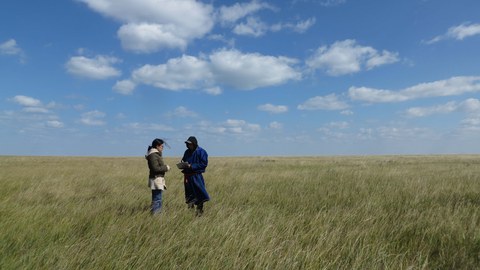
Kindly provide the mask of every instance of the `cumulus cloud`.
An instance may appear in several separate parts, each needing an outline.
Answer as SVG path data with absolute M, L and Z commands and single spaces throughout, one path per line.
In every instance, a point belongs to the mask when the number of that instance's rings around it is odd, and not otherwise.
M 424 107 L 413 107 L 406 110 L 406 115 L 410 117 L 425 117 L 430 115 L 439 114 L 446 114 L 458 111 L 462 111 L 471 114 L 476 114 L 480 113 L 480 100 L 471 98 L 462 102 L 458 102 L 452 101 L 445 104 L 438 105 L 434 106 Z
M 174 131 L 175 129 L 169 126 L 163 124 L 149 123 L 143 123 L 133 122 L 135 123 L 130 123 L 123 125 L 123 126 L 129 130 L 133 131 L 135 133 L 139 133 L 139 132 L 143 133 L 146 131 L 160 131 L 165 132 Z
M 298 62 L 294 59 L 280 56 L 279 57 L 257 54 L 259 53 L 242 53 L 236 50 L 221 50 L 210 55 L 211 67 L 216 82 L 244 90 L 252 90 L 257 88 L 282 84 L 290 80 L 297 80 L 301 79 L 301 74 L 292 66 Z
M 105 113 L 97 110 L 93 110 L 95 111 L 90 111 L 82 114 L 81 117 L 80 122 L 86 125 L 91 126 L 101 126 L 106 124 L 104 120 L 103 120 L 106 115 Z
M 345 0 L 324 0 L 320 1 L 320 3 L 322 6 L 330 7 L 333 6 L 337 6 L 345 3 L 347 1 Z
M 445 114 L 453 112 L 457 110 L 458 106 L 459 105 L 455 102 L 448 102 L 448 103 L 441 105 L 434 106 L 428 107 L 415 107 L 407 109 L 406 114 L 407 116 L 414 117 L 422 117 L 434 114 Z
M 86 78 L 100 80 L 107 79 L 120 76 L 121 72 L 112 65 L 121 62 L 118 58 L 107 56 L 99 55 L 93 58 L 88 58 L 84 56 L 79 56 L 71 57 L 65 66 L 68 72 L 73 75 Z
M 8 100 L 19 105 L 23 108 L 20 110 L 24 113 L 19 113 L 19 114 L 12 111 L 9 118 L 13 119 L 17 122 L 21 122 L 26 121 L 24 126 L 30 128 L 35 129 L 47 127 L 54 128 L 60 128 L 64 127 L 64 123 L 59 121 L 57 116 L 51 111 L 58 106 L 54 101 L 45 104 L 40 100 L 29 96 L 21 95 L 17 95 Z
M 201 2 L 193 0 L 164 0 L 160 1 L 156 0 L 77 0 L 84 3 L 93 10 L 103 15 L 114 19 L 121 22 L 122 24 L 117 33 L 124 49 L 139 53 L 152 53 L 164 49 L 170 49 L 174 48 L 183 49 L 193 40 L 202 37 L 211 31 L 214 24 L 213 7 L 209 4 L 205 4 Z
M 234 33 L 238 35 L 245 35 L 257 37 L 264 35 L 267 31 L 269 27 L 267 25 L 257 18 L 253 17 L 249 17 L 245 23 L 241 23 L 236 25 L 233 30 Z
M 188 127 L 194 129 L 198 132 L 199 131 L 210 134 L 221 135 L 229 135 L 250 136 L 258 133 L 261 129 L 259 124 L 250 123 L 244 120 L 238 119 L 228 119 L 225 121 L 217 123 L 213 123 L 205 121 L 201 121 L 195 124 L 195 126 Z
M 466 93 L 472 93 L 480 91 L 480 76 L 460 76 L 458 77 L 453 77 L 446 80 L 434 81 L 436 82 L 423 83 L 397 91 L 364 87 L 351 87 L 348 92 L 349 97 L 353 100 L 362 101 L 372 103 L 400 102 L 414 99 L 430 97 L 450 96 L 463 94 Z
M 129 80 L 120 80 L 122 81 L 117 81 L 113 88 L 114 91 L 120 94 L 127 95 L 131 95 L 136 87 L 136 85 L 133 81 Z
M 260 131 L 261 129 L 260 125 L 256 124 L 252 124 L 247 122 L 243 120 L 232 119 L 228 119 L 227 121 L 222 124 L 225 129 L 225 132 L 237 134 L 241 134 Z
M 294 23 L 278 23 L 271 25 L 268 24 L 263 21 L 257 16 L 254 14 L 264 9 L 276 10 L 276 8 L 266 3 L 258 1 L 253 1 L 249 3 L 237 3 L 231 6 L 224 6 L 220 7 L 217 13 L 218 21 L 224 26 L 229 26 L 233 25 L 233 33 L 239 35 L 243 35 L 255 37 L 259 37 L 265 35 L 268 31 L 277 32 L 283 29 L 289 29 L 299 33 L 304 33 L 312 26 L 315 24 L 316 19 L 312 18 Z
M 309 28 L 315 24 L 316 19 L 312 18 L 302 21 L 295 23 L 280 23 L 269 25 L 264 22 L 261 19 L 251 16 L 246 19 L 246 21 L 238 24 L 233 28 L 233 33 L 240 35 L 244 35 L 248 36 L 259 37 L 265 35 L 268 31 L 276 32 L 280 31 L 284 29 L 289 29 L 293 31 L 298 33 L 302 33 L 306 32 Z
M 61 122 L 57 120 L 51 120 L 46 122 L 47 127 L 56 128 L 60 128 L 64 127 L 64 123 Z
M 279 23 L 275 24 L 270 27 L 269 28 L 270 31 L 277 32 L 283 29 L 289 29 L 295 32 L 299 33 L 303 33 L 305 32 L 316 23 L 316 18 L 313 17 L 306 20 L 300 21 L 296 23 Z
M 177 91 L 187 89 L 197 89 L 201 88 L 205 85 L 210 85 L 213 75 L 210 70 L 208 62 L 199 58 L 193 56 L 183 55 L 183 57 L 171 59 L 165 64 L 157 65 L 146 65 L 132 72 L 132 80 L 136 82 L 141 83 L 168 90 Z
M 427 44 L 431 44 L 444 40 L 449 39 L 462 40 L 468 37 L 474 36 L 476 35 L 480 35 L 480 24 L 467 23 L 463 23 L 463 24 L 456 26 L 450 27 L 445 34 L 437 36 L 430 40 L 425 42 Z
M 38 107 L 42 105 L 41 101 L 37 99 L 31 97 L 20 95 L 14 96 L 12 100 L 16 103 L 23 106 L 30 107 Z
M 185 107 L 184 106 L 180 106 L 176 108 L 175 107 L 174 111 L 167 113 L 167 117 L 187 118 L 193 118 L 198 116 L 197 113 L 194 112 L 189 110 Z
M 17 95 L 10 100 L 23 107 L 23 111 L 25 112 L 32 113 L 49 113 L 51 109 L 55 107 L 55 103 L 51 102 L 45 105 L 39 100 L 35 98 L 27 96 L 21 95 Z
M 274 122 L 269 123 L 268 128 L 272 129 L 279 130 L 283 128 L 283 124 L 276 121 L 272 121 Z
M 288 107 L 283 105 L 275 105 L 268 103 L 266 104 L 264 104 L 257 107 L 258 109 L 259 110 L 268 112 L 277 114 L 280 113 L 284 113 L 288 111 Z
M 309 18 L 309 19 L 302 21 L 299 22 L 295 24 L 287 24 L 286 27 L 290 28 L 296 32 L 300 33 L 304 33 L 305 32 L 311 27 L 315 24 L 316 20 L 315 18 Z
M 340 41 L 336 42 L 330 46 L 323 46 L 317 49 L 315 53 L 306 60 L 306 65 L 312 70 L 323 69 L 328 75 L 337 76 L 360 72 L 363 68 L 368 70 L 382 65 L 394 63 L 399 61 L 398 54 L 384 50 L 380 52 L 371 47 L 358 45 L 355 40 L 349 40 Z
M 309 99 L 305 102 L 304 103 L 297 106 L 298 110 L 343 110 L 349 107 L 349 106 L 346 102 L 339 100 L 337 96 L 334 94 L 329 94 L 331 95 L 323 96 L 317 96 Z
M 17 44 L 15 39 L 10 39 L 2 43 L 0 43 L 0 54 L 7 55 L 17 55 L 21 53 L 22 51 L 20 47 Z
M 20 57 L 20 61 L 23 62 L 24 62 L 26 57 L 24 52 L 23 51 L 18 45 L 15 39 L 10 39 L 2 43 L 0 43 L 0 55 L 16 55 Z
M 218 17 L 219 21 L 223 24 L 229 24 L 234 23 L 243 18 L 247 16 L 263 9 L 273 9 L 272 5 L 258 1 L 253 1 L 249 3 L 237 3 L 231 6 L 224 6 L 220 7 L 218 13 Z
M 210 94 L 215 95 L 220 94 L 221 90 L 220 86 L 223 85 L 243 90 L 252 90 L 258 88 L 282 84 L 292 80 L 297 80 L 301 79 L 301 73 L 293 67 L 298 62 L 291 58 L 263 55 L 256 53 L 243 53 L 239 51 L 222 49 L 202 58 L 186 55 L 168 60 L 167 63 L 158 65 L 146 65 L 132 72 L 131 80 L 136 84 L 145 84 L 164 89 L 175 91 L 179 91 L 187 89 L 200 89 Z

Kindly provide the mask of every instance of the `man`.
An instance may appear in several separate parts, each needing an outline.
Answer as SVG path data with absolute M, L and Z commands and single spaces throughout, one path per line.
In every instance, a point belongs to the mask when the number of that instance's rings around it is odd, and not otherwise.
M 202 173 L 204 173 L 208 164 L 208 155 L 206 151 L 198 145 L 198 141 L 194 136 L 190 136 L 185 142 L 187 148 L 181 161 L 188 163 L 187 167 L 182 172 L 184 176 L 185 198 L 189 208 L 193 208 L 196 204 L 196 215 L 200 217 L 203 213 L 203 203 L 210 200 L 210 198 L 205 186 L 205 182 Z

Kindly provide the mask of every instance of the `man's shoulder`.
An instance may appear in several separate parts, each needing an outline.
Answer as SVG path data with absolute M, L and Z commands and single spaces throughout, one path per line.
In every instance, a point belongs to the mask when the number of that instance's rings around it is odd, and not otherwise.
M 196 150 L 200 153 L 205 154 L 207 154 L 207 151 L 203 148 L 199 146 L 198 146 Z

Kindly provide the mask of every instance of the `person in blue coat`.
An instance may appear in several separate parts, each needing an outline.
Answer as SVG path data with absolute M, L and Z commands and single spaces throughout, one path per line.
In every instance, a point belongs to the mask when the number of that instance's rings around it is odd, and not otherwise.
M 196 215 L 200 216 L 204 213 L 203 204 L 211 199 L 206 189 L 205 182 L 202 173 L 204 173 L 208 165 L 208 155 L 206 151 L 198 145 L 198 141 L 194 136 L 190 136 L 185 142 L 187 149 L 183 155 L 182 162 L 188 163 L 187 167 L 181 171 L 184 175 L 185 199 L 189 208 L 193 208 L 196 204 Z

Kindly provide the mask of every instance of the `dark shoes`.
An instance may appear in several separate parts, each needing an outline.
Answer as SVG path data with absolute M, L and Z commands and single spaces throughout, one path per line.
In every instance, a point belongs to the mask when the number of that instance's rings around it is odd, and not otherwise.
M 198 205 L 197 206 L 196 211 L 196 215 L 197 217 L 202 216 L 204 212 L 203 209 L 203 203 Z

